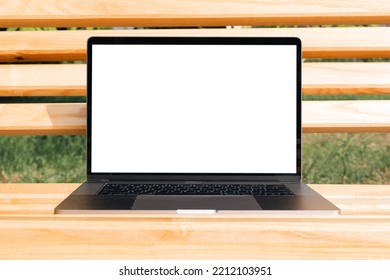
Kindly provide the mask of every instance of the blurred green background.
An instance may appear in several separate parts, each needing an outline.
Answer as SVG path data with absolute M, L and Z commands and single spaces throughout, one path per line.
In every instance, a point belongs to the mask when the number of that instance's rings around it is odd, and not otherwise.
M 390 184 L 390 133 L 338 133 L 336 134 L 303 134 L 302 141 L 302 166 L 303 180 L 308 183 L 351 183 Z M 0 140 L 0 182 L 83 182 L 86 178 L 86 138 L 82 136 L 2 136 Z

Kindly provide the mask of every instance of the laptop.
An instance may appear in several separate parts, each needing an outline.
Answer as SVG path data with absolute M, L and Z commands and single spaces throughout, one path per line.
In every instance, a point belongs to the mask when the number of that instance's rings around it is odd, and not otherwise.
M 301 181 L 301 41 L 297 38 L 186 37 L 93 37 L 88 40 L 87 57 L 87 181 L 55 208 L 55 213 L 62 214 L 94 213 L 99 214 L 212 214 L 339 214 L 339 209 Z

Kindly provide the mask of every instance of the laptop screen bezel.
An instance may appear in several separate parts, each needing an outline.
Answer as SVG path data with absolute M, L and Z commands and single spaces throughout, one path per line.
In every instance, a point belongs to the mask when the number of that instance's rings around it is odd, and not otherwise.
M 102 180 L 107 181 L 115 180 L 122 181 L 166 181 L 212 181 L 216 180 L 221 181 L 228 181 L 232 180 L 239 181 L 289 181 L 296 182 L 301 180 L 301 96 L 301 79 L 302 57 L 301 42 L 299 38 L 291 37 L 89 37 L 87 44 L 87 180 L 90 181 Z M 92 46 L 99 44 L 111 44 L 115 45 L 119 44 L 123 45 L 130 44 L 149 44 L 153 45 L 157 44 L 173 45 L 171 44 L 184 45 L 292 45 L 296 46 L 296 73 L 297 77 L 296 90 L 296 133 L 297 137 L 296 142 L 297 147 L 296 162 L 296 173 L 188 173 L 102 173 L 92 172 L 91 168 L 92 158 L 91 152 L 92 142 L 92 73 Z

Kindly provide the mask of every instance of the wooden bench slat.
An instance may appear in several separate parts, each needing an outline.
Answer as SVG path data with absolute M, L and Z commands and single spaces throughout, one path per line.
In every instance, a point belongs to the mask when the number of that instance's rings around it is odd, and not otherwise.
M 390 101 L 386 100 L 376 101 L 307 101 L 303 102 L 303 132 L 307 133 L 318 132 L 390 132 Z M 85 104 L 81 103 L 67 103 L 57 104 L 4 104 L 0 105 L 0 135 L 36 135 L 81 134 L 85 134 L 86 111 Z
M 259 36 L 264 37 L 271 36 L 300 37 L 303 43 L 303 56 L 307 58 L 355 58 L 378 57 L 390 57 L 390 27 L 341 27 L 339 28 L 263 28 L 219 29 L 172 29 L 124 30 L 104 30 L 52 31 L 16 31 L 0 32 L 0 61 L 49 61 L 72 60 L 85 60 L 86 46 L 86 39 L 92 36 Z
M 80 184 L 0 184 L 0 255 L 2 259 L 141 259 L 204 259 L 204 255 L 209 259 L 338 259 L 388 259 L 390 250 L 390 185 L 309 185 L 341 209 L 341 216 L 298 215 L 247 215 L 203 215 L 143 214 L 125 215 L 121 214 L 103 215 L 53 215 L 53 209 L 66 196 Z
M 8 65 L 0 65 L 0 96 L 85 96 L 86 88 L 86 66 L 83 64 L 36 64 L 32 65 L 28 64 L 22 65 L 10 64 Z
M 390 132 L 390 100 L 376 100 L 362 101 L 305 101 L 302 106 L 303 132 L 310 133 L 323 132 L 327 133 L 334 132 Z
M 390 63 L 304 63 L 302 76 L 303 90 L 303 94 L 390 94 Z
M 345 0 L 347 1 L 329 0 L 325 2 L 321 0 L 310 0 L 290 2 L 282 2 L 254 0 L 219 1 L 207 0 L 200 1 L 194 0 L 173 1 L 155 0 L 102 0 L 98 2 L 73 0 L 62 1 L 54 0 L 31 0 L 29 1 L 2 1 L 0 12 L 0 26 L 6 27 L 35 26 L 213 26 L 236 25 L 297 25 L 320 24 L 359 24 L 390 23 L 390 2 L 382 0 L 361 1 Z
M 86 124 L 86 108 L 85 104 L 79 103 L 54 103 L 52 104 L 0 104 L 0 135 L 70 135 L 85 134 Z
M 47 214 L 52 215 L 54 207 L 58 204 L 81 184 L 79 183 L 9 183 L 5 184 L 0 184 L 0 205 L 1 203 L 0 214 L 2 215 L 6 214 L 19 215 Z M 390 185 L 346 185 L 348 184 L 338 185 L 310 184 L 311 188 L 320 193 L 339 207 L 340 207 L 344 216 L 357 215 L 390 215 Z M 246 215 L 244 219 L 258 219 L 260 216 Z M 154 216 L 141 214 L 136 217 L 152 218 Z M 236 215 L 232 215 L 229 219 L 235 219 L 240 218 Z M 180 219 L 184 216 L 177 216 L 171 215 L 176 219 Z M 114 219 L 124 216 L 118 215 Z M 97 216 L 91 219 L 99 219 Z M 322 217 L 324 220 L 328 217 Z M 217 218 L 217 215 L 212 218 Z
M 359 215 L 334 217 L 304 216 L 299 217 L 290 215 L 258 216 L 211 215 L 178 217 L 171 215 L 149 216 L 145 215 L 77 215 L 61 217 L 47 213 L 52 205 L 25 209 L 26 213 L 37 213 L 41 215 L 14 215 L 10 212 L 0 217 L 0 225 L 2 230 L 0 249 L 2 259 L 11 260 L 26 260 L 30 259 L 43 260 L 57 259 L 78 260 L 82 259 L 91 260 L 137 260 L 141 259 L 176 260 L 205 260 L 205 255 L 208 260 L 256 260 L 260 259 L 305 260 L 325 260 L 334 259 L 351 260 L 356 259 L 385 260 L 389 259 L 390 243 L 388 237 L 390 233 L 390 219 L 386 211 L 381 215 Z M 226 262 L 227 266 L 234 262 Z M 389 269 L 383 269 L 384 273 Z
M 303 63 L 303 94 L 390 94 L 390 63 Z M 86 75 L 86 69 L 84 64 L 44 64 L 40 65 L 0 65 L 0 96 L 80 96 L 85 95 Z

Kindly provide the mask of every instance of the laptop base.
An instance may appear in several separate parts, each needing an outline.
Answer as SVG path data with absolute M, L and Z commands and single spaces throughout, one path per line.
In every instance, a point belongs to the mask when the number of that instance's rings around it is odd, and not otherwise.
M 92 183 L 86 182 L 54 209 L 56 214 L 177 214 L 181 215 L 190 214 L 207 214 L 211 215 L 218 214 L 250 214 L 271 215 L 275 214 L 300 215 L 304 214 L 319 215 L 335 215 L 339 214 L 340 210 L 327 200 L 306 185 L 301 183 L 284 184 L 296 194 L 292 196 L 281 197 L 236 195 L 211 196 L 203 195 L 148 195 L 128 196 L 106 196 L 97 194 L 105 183 Z

